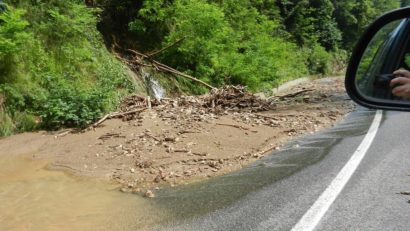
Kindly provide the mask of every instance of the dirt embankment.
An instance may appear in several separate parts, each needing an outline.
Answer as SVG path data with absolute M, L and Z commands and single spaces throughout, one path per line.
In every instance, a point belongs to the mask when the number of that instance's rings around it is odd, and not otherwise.
M 343 118 L 354 107 L 345 94 L 342 78 L 326 78 L 304 83 L 269 99 L 261 99 L 236 86 L 217 90 L 209 95 L 198 97 L 183 97 L 176 99 L 168 99 L 161 102 L 150 101 L 151 109 L 147 109 L 148 103 L 144 98 L 134 96 L 125 100 L 121 108 L 121 112 L 110 116 L 123 118 L 106 120 L 94 129 L 81 133 L 58 136 L 45 133 L 27 133 L 0 140 L 0 153 L 21 154 L 29 154 L 36 158 L 51 158 L 50 169 L 62 169 L 78 175 L 97 177 L 114 180 L 122 185 L 121 191 L 141 193 L 151 198 L 156 194 L 149 190 L 165 186 L 173 186 L 232 172 L 278 149 L 290 139 L 301 135 L 313 133 L 321 129 L 332 126 Z

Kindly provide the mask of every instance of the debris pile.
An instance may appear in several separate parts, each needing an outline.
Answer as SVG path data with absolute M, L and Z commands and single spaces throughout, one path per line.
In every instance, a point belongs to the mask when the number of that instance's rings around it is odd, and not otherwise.
M 122 118 L 127 121 L 135 119 L 137 114 L 142 111 L 138 109 L 150 108 L 159 109 L 160 110 L 179 107 L 186 108 L 190 108 L 205 113 L 223 114 L 227 111 L 236 112 L 244 111 L 251 112 L 258 112 L 272 110 L 275 108 L 275 104 L 271 101 L 262 99 L 246 90 L 246 87 L 240 86 L 226 86 L 222 88 L 212 90 L 210 94 L 196 97 L 194 96 L 183 96 L 173 99 L 168 99 L 166 98 L 159 101 L 155 99 L 150 99 L 150 97 L 144 97 L 136 95 L 132 95 L 125 98 L 123 100 L 120 107 L 120 114 L 126 113 Z M 129 112 L 136 112 L 134 113 L 128 113 Z
M 149 198 L 155 197 L 157 187 L 178 185 L 235 171 L 275 150 L 279 150 L 285 142 L 300 135 L 309 134 L 334 124 L 352 109 L 352 104 L 346 100 L 342 78 L 329 81 L 317 80 L 297 86 L 268 99 L 249 93 L 245 87 L 231 86 L 211 90 L 208 94 L 200 96 L 183 96 L 158 100 L 142 96 L 134 95 L 124 98 L 117 112 L 108 114 L 93 125 L 94 129 L 107 120 L 118 117 L 124 121 L 112 120 L 91 133 L 85 132 L 81 135 L 94 136 L 98 134 L 91 144 L 84 145 L 84 151 L 72 151 L 74 156 L 84 153 L 84 158 L 67 158 L 63 164 L 70 165 L 69 161 L 77 161 L 80 169 L 86 166 L 88 172 L 100 172 L 122 185 L 121 191 L 137 193 Z
M 222 88 L 212 90 L 211 94 L 203 98 L 203 106 L 210 108 L 214 108 L 218 111 L 231 110 L 237 111 L 243 109 L 247 109 L 247 111 L 254 112 L 265 111 L 274 109 L 274 105 L 270 102 L 262 99 L 253 94 L 247 92 L 246 87 L 240 86 L 226 86 Z
M 132 95 L 123 99 L 120 106 L 120 110 L 123 112 L 129 111 L 142 108 L 148 107 L 148 98 L 136 95 Z

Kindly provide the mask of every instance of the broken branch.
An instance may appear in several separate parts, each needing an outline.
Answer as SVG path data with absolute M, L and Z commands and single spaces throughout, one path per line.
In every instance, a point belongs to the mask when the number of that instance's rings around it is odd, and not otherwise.
M 134 64 L 142 66 L 143 64 L 144 66 L 143 61 L 144 59 L 148 60 L 157 71 L 167 72 L 184 77 L 192 81 L 203 85 L 212 90 L 216 88 L 205 82 L 194 77 L 179 71 L 173 68 L 159 62 L 150 58 L 154 55 L 158 54 L 162 50 L 153 53 L 149 55 L 144 54 L 138 51 L 130 49 L 124 49 L 127 51 L 135 55 L 134 61 L 133 59 Z M 114 43 L 115 46 L 121 49 L 123 49 L 116 43 Z M 129 62 L 125 62 L 128 64 L 129 66 Z M 180 39 L 181 41 L 184 39 Z
M 258 131 L 254 131 L 250 129 L 239 125 L 227 124 L 221 123 L 217 123 L 217 125 L 223 126 L 227 126 L 237 128 L 243 130 L 250 131 L 255 133 Z
M 184 37 L 180 39 L 179 39 L 173 43 L 157 51 L 151 53 L 147 55 L 150 59 L 151 58 L 157 55 L 158 54 L 159 54 L 168 49 L 173 47 L 181 42 L 186 38 Z
M 117 112 L 108 114 L 103 117 L 98 121 L 91 126 L 93 128 L 97 127 L 104 122 L 109 119 L 120 117 L 121 117 L 132 114 L 138 113 L 143 111 L 147 109 L 145 108 L 141 109 L 138 109 L 126 112 L 121 113 Z
M 294 93 L 287 94 L 282 96 L 278 96 L 278 98 L 282 99 L 295 97 L 299 95 L 304 93 L 313 91 L 313 89 L 304 89 L 306 90 L 302 90 Z

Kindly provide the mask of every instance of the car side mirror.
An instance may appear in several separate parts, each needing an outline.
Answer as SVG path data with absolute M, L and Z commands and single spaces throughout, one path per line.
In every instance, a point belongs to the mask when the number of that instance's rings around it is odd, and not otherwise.
M 346 74 L 345 84 L 347 92 L 352 99 L 359 104 L 366 107 L 371 108 L 405 111 L 410 111 L 410 6 L 390 12 L 380 17 L 372 24 L 369 27 L 358 42 L 352 54 Z M 394 71 L 401 69 L 398 73 Z

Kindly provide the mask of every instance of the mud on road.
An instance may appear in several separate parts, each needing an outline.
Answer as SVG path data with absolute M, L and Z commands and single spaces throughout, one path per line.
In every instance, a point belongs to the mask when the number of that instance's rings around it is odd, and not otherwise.
M 262 99 L 248 93 L 242 88 L 226 88 L 205 96 L 195 97 L 183 97 L 176 99 L 166 99 L 160 103 L 152 102 L 136 96 L 125 99 L 121 109 L 122 119 L 113 119 L 107 120 L 90 130 L 81 133 L 69 134 L 65 132 L 51 134 L 44 132 L 20 134 L 0 140 L 0 153 L 31 155 L 35 159 L 50 159 L 49 168 L 67 171 L 76 175 L 94 177 L 112 180 L 119 183 L 121 191 L 137 193 L 150 197 L 155 197 L 155 189 L 193 182 L 235 171 L 279 149 L 289 140 L 306 134 L 310 134 L 332 126 L 341 120 L 349 112 L 353 110 L 354 106 L 345 93 L 342 77 L 313 80 L 283 91 L 268 99 Z M 128 113 L 135 111 L 139 113 Z

